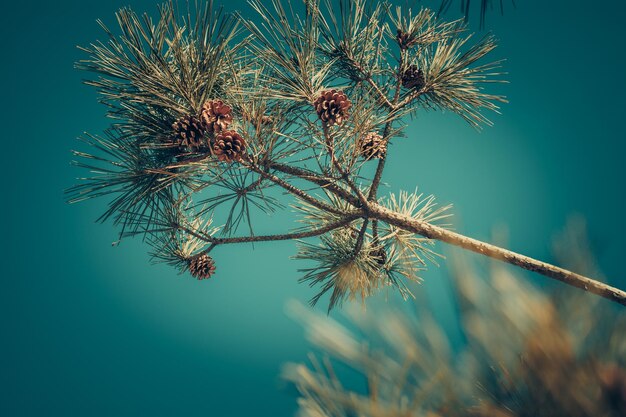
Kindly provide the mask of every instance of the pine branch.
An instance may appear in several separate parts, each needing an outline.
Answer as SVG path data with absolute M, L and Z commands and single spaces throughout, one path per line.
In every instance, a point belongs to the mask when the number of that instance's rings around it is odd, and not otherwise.
M 626 292 L 603 283 L 567 270 L 494 245 L 471 238 L 435 225 L 393 212 L 380 205 L 372 205 L 369 209 L 370 214 L 380 220 L 425 237 L 440 241 L 478 253 L 488 257 L 502 261 L 565 283 L 572 286 L 597 295 L 622 305 L 626 306 Z
M 433 198 L 407 192 L 383 200 L 378 193 L 388 158 L 388 145 L 401 135 L 408 118 L 423 109 L 450 109 L 476 128 L 491 124 L 482 111 L 497 112 L 505 97 L 485 92 L 485 86 L 501 81 L 500 61 L 485 62 L 497 44 L 489 35 L 474 43 L 461 21 L 444 22 L 431 11 L 397 8 L 393 14 L 389 3 L 366 0 L 307 0 L 305 17 L 300 17 L 288 0 L 272 0 L 270 7 L 257 0 L 251 0 L 261 24 L 238 15 L 237 19 L 214 11 L 212 2 L 198 4 L 182 17 L 171 2 L 163 6 L 156 21 L 123 8 L 118 14 L 119 36 L 105 28 L 108 40 L 83 49 L 89 56 L 77 66 L 96 75 L 86 83 L 96 88 L 115 121 L 104 137 L 90 136 L 86 142 L 94 151 L 75 153 L 78 165 L 91 173 L 68 192 L 70 202 L 111 195 L 113 199 L 101 219 L 111 218 L 121 226 L 120 237 L 143 235 L 154 249 L 153 256 L 201 279 L 212 277 L 216 262 L 207 254 L 218 245 L 300 239 L 319 236 L 319 244 L 302 243 L 297 258 L 314 262 L 302 280 L 322 286 L 313 303 L 330 291 L 330 308 L 348 298 L 363 298 L 384 287 L 395 287 L 405 298 L 411 294 L 404 281 L 419 281 L 419 273 L 438 257 L 431 246 L 438 240 L 528 269 L 626 305 L 624 292 L 583 276 L 450 231 L 438 222 L 446 217 L 448 206 L 437 207 Z M 255 235 L 251 223 L 260 216 L 275 214 L 287 206 L 272 193 L 282 192 L 306 226 L 291 233 Z M 378 162 L 373 176 L 362 168 L 374 161 Z M 250 230 L 243 237 L 235 232 L 242 223 Z M 213 226 L 213 218 L 225 219 L 221 225 Z

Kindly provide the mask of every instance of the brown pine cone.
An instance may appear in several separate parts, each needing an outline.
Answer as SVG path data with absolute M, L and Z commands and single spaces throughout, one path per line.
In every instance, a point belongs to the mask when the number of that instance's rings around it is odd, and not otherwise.
M 367 160 L 375 158 L 383 158 L 386 154 L 386 144 L 384 141 L 382 136 L 376 132 L 371 132 L 366 135 L 360 139 L 358 146 L 360 155 Z
M 402 86 L 408 89 L 413 89 L 420 90 L 426 85 L 425 78 L 423 71 L 413 64 L 405 69 L 402 75 Z
M 216 269 L 214 260 L 210 256 L 206 254 L 201 254 L 201 255 L 191 258 L 188 265 L 191 275 L 199 280 L 209 279 L 214 273 Z
M 210 100 L 203 105 L 201 112 L 201 120 L 206 130 L 211 133 L 218 133 L 226 130 L 233 121 L 232 108 L 220 100 Z
M 343 92 L 332 89 L 334 90 L 323 91 L 313 104 L 319 117 L 327 126 L 338 125 L 342 124 L 349 116 L 348 111 L 352 105 L 351 101 L 347 97 Z
M 412 45 L 408 44 L 410 43 L 409 34 L 400 29 L 397 29 L 397 34 L 396 39 L 398 44 L 401 49 L 406 49 Z
M 243 137 L 233 130 L 229 130 L 221 133 L 215 137 L 212 148 L 215 156 L 221 161 L 227 162 L 240 161 L 245 154 L 246 143 Z
M 371 255 L 379 266 L 383 266 L 386 264 L 387 260 L 387 254 L 384 248 L 382 247 L 377 248 L 379 249 L 375 249 L 370 252 L 370 257 Z
M 171 125 L 174 132 L 174 138 L 179 146 L 187 146 L 196 149 L 200 148 L 203 144 L 203 140 L 205 129 L 198 119 L 191 115 L 187 115 L 179 118 Z

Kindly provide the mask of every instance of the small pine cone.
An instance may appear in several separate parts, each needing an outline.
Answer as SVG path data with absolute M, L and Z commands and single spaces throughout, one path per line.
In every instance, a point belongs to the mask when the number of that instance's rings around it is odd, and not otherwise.
M 401 49 L 406 49 L 410 47 L 411 45 L 409 44 L 410 40 L 409 38 L 409 34 L 400 29 L 397 29 L 397 34 L 396 38 L 398 44 Z
M 387 260 L 387 254 L 384 248 L 382 247 L 381 247 L 379 248 L 371 251 L 370 254 L 375 260 L 376 262 L 379 266 L 383 266 L 386 264 Z
M 386 153 L 386 144 L 383 139 L 381 135 L 375 132 L 371 132 L 366 135 L 362 137 L 359 143 L 359 152 L 362 157 L 368 160 L 375 158 L 383 158 Z
M 200 148 L 203 144 L 203 138 L 205 130 L 199 120 L 193 116 L 189 115 L 178 118 L 172 125 L 172 128 L 174 132 L 174 137 L 179 146 L 187 146 L 193 148 Z
M 201 255 L 194 257 L 189 260 L 189 270 L 192 276 L 199 280 L 209 279 L 214 273 L 216 269 L 214 260 L 210 256 L 206 254 L 201 254 Z
M 412 89 L 421 90 L 425 85 L 425 77 L 423 71 L 416 66 L 418 65 L 411 65 L 404 70 L 402 77 L 402 86 L 408 89 Z
M 352 105 L 351 101 L 347 97 L 344 92 L 333 89 L 334 90 L 323 91 L 314 103 L 315 110 L 323 123 L 329 126 L 342 124 L 349 116 L 348 111 Z
M 221 161 L 227 162 L 240 161 L 245 154 L 246 143 L 243 137 L 235 131 L 229 130 L 221 133 L 213 140 L 213 154 Z
M 206 130 L 211 133 L 218 133 L 226 130 L 233 121 L 232 108 L 220 100 L 210 100 L 203 105 L 201 112 L 201 120 Z

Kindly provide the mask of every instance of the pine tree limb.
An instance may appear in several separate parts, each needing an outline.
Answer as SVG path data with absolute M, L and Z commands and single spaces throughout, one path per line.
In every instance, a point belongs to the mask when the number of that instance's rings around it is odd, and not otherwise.
M 378 204 L 372 204 L 369 208 L 370 214 L 380 220 L 428 238 L 440 241 L 514 265 L 559 281 L 597 295 L 622 305 L 626 307 L 626 292 L 598 281 L 573 272 L 491 244 L 474 239 L 460 234 L 392 211 Z

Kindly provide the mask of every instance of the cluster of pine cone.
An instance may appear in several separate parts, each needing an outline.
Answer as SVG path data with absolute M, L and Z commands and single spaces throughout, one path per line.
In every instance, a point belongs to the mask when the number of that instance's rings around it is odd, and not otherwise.
M 176 120 L 172 125 L 174 136 L 179 146 L 187 147 L 196 150 L 209 147 L 215 157 L 224 162 L 240 161 L 245 154 L 246 143 L 243 137 L 234 130 L 228 130 L 233 121 L 232 108 L 220 100 L 211 100 L 204 104 L 198 117 L 191 115 L 186 115 Z M 344 92 L 333 89 L 322 92 L 313 104 L 318 116 L 326 127 L 342 124 L 349 116 L 349 110 L 352 104 Z M 386 144 L 381 135 L 375 132 L 370 132 L 361 139 L 358 144 L 360 155 L 367 159 L 384 157 L 386 152 Z M 202 254 L 188 259 L 187 263 L 191 275 L 199 280 L 209 279 L 214 273 L 216 268 L 214 260 L 208 254 Z M 382 263 L 384 258 L 381 256 Z
M 211 100 L 203 104 L 199 117 L 188 115 L 183 116 L 176 120 L 172 125 L 174 137 L 179 146 L 198 150 L 204 148 L 209 148 L 215 157 L 224 162 L 240 161 L 245 155 L 246 145 L 245 139 L 236 131 L 228 129 L 233 121 L 232 108 L 220 100 Z

